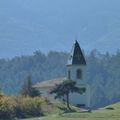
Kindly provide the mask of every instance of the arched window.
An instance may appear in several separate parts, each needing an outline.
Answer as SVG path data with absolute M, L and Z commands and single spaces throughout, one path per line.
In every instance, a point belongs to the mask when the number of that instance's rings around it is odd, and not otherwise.
M 77 79 L 82 79 L 82 73 L 81 69 L 77 69 L 76 75 Z
M 71 72 L 72 71 L 68 70 L 68 78 L 70 81 L 71 77 Z

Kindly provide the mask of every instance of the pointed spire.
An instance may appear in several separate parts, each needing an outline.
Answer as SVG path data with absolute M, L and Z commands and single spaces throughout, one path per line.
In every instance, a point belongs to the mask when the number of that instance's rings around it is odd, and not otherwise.
M 75 40 L 75 43 L 72 50 L 70 57 L 68 61 L 68 65 L 86 65 L 86 62 L 83 54 L 79 44 L 77 40 Z

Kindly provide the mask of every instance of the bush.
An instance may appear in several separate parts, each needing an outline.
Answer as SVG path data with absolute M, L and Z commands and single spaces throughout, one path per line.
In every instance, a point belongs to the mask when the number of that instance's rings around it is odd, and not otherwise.
M 0 98 L 0 118 L 4 119 L 8 119 L 16 117 L 21 118 L 34 117 L 39 116 L 43 116 L 43 113 L 41 109 L 41 105 L 45 103 L 46 104 L 44 99 L 40 97 L 30 98 L 32 97 L 25 97 L 27 98 L 23 97 L 4 97 Z
M 45 103 L 44 102 L 43 99 L 42 99 L 39 97 L 32 98 L 28 97 L 24 98 L 25 97 L 18 97 L 20 98 L 16 98 L 16 104 L 17 102 L 16 111 L 16 116 L 20 118 L 25 118 L 29 117 L 42 116 L 43 114 L 41 108 L 41 104 Z
M 16 103 L 12 97 L 4 97 L 0 98 L 0 118 L 6 119 L 9 118 L 9 119 L 15 117 L 15 111 Z

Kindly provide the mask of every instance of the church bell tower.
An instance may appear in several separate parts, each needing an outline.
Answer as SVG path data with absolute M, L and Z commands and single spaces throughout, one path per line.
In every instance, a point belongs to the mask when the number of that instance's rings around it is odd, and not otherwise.
M 76 85 L 81 88 L 85 87 L 84 88 L 86 89 L 85 93 L 84 93 L 81 95 L 76 93 L 72 93 L 71 96 L 71 98 L 75 98 L 70 101 L 70 103 L 75 105 L 78 106 L 90 107 L 90 88 L 88 84 L 86 82 L 84 78 L 84 72 L 87 64 L 79 44 L 77 40 L 76 40 L 72 48 L 72 50 L 70 54 L 70 56 L 68 60 L 68 62 L 66 66 L 67 66 L 67 79 L 71 80 L 76 81 Z
M 83 82 L 84 74 L 84 70 L 86 66 L 86 62 L 83 54 L 79 44 L 77 41 L 77 39 L 75 43 L 73 46 L 70 56 L 68 60 L 67 67 L 67 78 L 71 80 L 75 80 L 77 82 Z

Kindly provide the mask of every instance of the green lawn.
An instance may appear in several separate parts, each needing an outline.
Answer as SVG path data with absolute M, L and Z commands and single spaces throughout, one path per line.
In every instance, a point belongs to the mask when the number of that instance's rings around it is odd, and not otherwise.
M 59 111 L 58 110 L 58 114 L 57 112 L 53 113 L 50 114 L 45 117 L 38 118 L 26 119 L 27 120 L 120 120 L 120 103 L 116 103 L 118 104 L 114 104 L 98 110 L 92 111 L 91 113 L 87 112 L 82 112 L 81 110 L 77 109 L 76 112 L 67 113 L 63 113 Z

